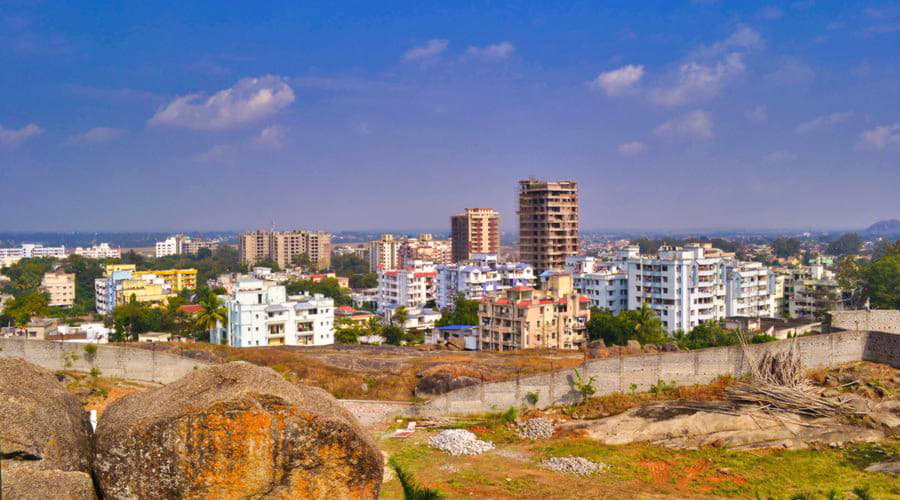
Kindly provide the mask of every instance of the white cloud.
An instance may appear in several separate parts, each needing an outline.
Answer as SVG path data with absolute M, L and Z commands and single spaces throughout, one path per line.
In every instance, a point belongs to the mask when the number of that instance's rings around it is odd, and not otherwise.
M 513 45 L 507 41 L 502 41 L 502 42 L 484 47 L 469 46 L 466 52 L 467 56 L 476 58 L 487 61 L 497 61 L 506 59 L 514 53 L 515 49 Z
M 598 90 L 602 89 L 608 96 L 619 96 L 633 91 L 644 75 L 644 65 L 627 65 L 617 69 L 601 73 L 590 83 L 591 87 Z
M 797 159 L 797 155 L 789 150 L 778 150 L 765 155 L 763 158 L 764 162 L 771 164 L 780 164 L 789 162 Z
M 261 130 L 257 137 L 253 141 L 254 144 L 265 149 L 278 149 L 282 147 L 282 143 L 285 135 L 285 132 L 283 128 L 279 126 L 270 126 Z
M 654 133 L 658 136 L 669 139 L 688 138 L 708 139 L 712 137 L 712 120 L 707 112 L 700 110 L 695 110 L 668 121 L 660 125 L 654 129 Z
M 215 145 L 205 152 L 194 156 L 193 158 L 195 161 L 204 163 L 232 159 L 236 151 L 235 147 L 227 145 Z
M 802 123 L 796 127 L 796 131 L 799 133 L 808 133 L 819 129 L 843 123 L 853 116 L 853 112 L 837 112 L 817 117 L 809 121 Z
M 716 57 L 734 51 L 749 51 L 761 49 L 765 47 L 765 41 L 759 32 L 745 25 L 739 25 L 735 31 L 730 36 L 723 40 L 718 41 L 708 46 L 703 46 L 693 52 L 693 57 L 706 58 Z
M 35 124 L 32 123 L 27 125 L 20 129 L 8 129 L 0 125 L 0 145 L 8 147 L 14 147 L 43 133 L 43 129 Z
M 766 6 L 759 11 L 757 15 L 759 18 L 769 20 L 779 19 L 779 18 L 783 17 L 784 13 L 779 7 L 775 6 Z
M 746 112 L 748 118 L 753 121 L 758 123 L 762 123 L 766 122 L 768 117 L 767 108 L 765 105 L 758 105 Z
M 874 151 L 882 151 L 888 149 L 900 149 L 900 122 L 890 125 L 878 126 L 872 129 L 866 130 L 860 134 L 857 144 L 858 149 Z
M 448 40 L 444 39 L 431 39 L 424 45 L 411 48 L 405 52 L 403 58 L 405 61 L 418 62 L 426 62 L 434 59 L 444 52 L 448 46 Z
M 119 137 L 125 133 L 125 131 L 120 129 L 109 127 L 99 126 L 101 127 L 94 127 L 83 133 L 75 135 L 69 138 L 67 142 L 69 144 L 96 144 L 109 142 Z
M 620 154 L 628 156 L 637 155 L 645 151 L 647 146 L 641 142 L 637 141 L 631 141 L 619 145 L 617 149 Z
M 675 80 L 672 84 L 654 89 L 650 94 L 651 99 L 659 105 L 671 107 L 687 103 L 699 99 L 706 98 L 716 95 L 728 80 L 743 73 L 746 68 L 740 53 L 731 53 L 722 61 L 711 65 L 695 62 L 688 62 L 681 65 Z
M 801 61 L 789 59 L 782 62 L 778 68 L 767 74 L 764 78 L 765 83 L 771 87 L 803 87 L 811 84 L 815 76 L 814 70 L 808 65 Z
M 260 77 L 240 79 L 233 87 L 222 90 L 208 97 L 198 94 L 192 94 L 176 98 L 157 112 L 148 122 L 152 125 L 168 125 L 196 129 L 223 129 L 236 127 L 268 117 L 291 104 L 295 99 L 294 92 L 282 77 L 270 75 Z

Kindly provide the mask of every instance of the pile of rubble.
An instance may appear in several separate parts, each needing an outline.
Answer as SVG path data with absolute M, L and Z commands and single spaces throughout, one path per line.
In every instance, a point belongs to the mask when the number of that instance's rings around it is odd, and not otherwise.
M 607 464 L 593 462 L 587 459 L 580 457 L 551 457 L 541 462 L 541 466 L 547 469 L 570 474 L 584 476 L 592 475 L 609 467 Z
M 534 440 L 551 438 L 554 432 L 554 423 L 549 419 L 540 417 L 530 419 L 518 424 L 517 434 L 522 439 Z
M 463 429 L 450 429 L 445 430 L 434 436 L 428 439 L 428 443 L 431 447 L 439 449 L 448 453 L 454 456 L 471 455 L 477 455 L 490 450 L 494 449 L 494 444 L 490 442 L 478 440 L 473 433 Z

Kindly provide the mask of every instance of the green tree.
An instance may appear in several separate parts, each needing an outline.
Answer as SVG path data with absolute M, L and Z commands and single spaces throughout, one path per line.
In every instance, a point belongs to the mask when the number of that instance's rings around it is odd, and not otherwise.
M 863 293 L 870 301 L 870 307 L 878 309 L 900 309 L 900 253 L 891 255 L 887 255 L 866 266 L 861 272 Z
M 336 306 L 347 305 L 352 305 L 352 297 L 342 289 L 336 279 L 332 278 L 327 278 L 316 282 L 308 280 L 293 279 L 284 284 L 288 295 L 296 295 L 302 293 L 314 294 L 318 293 L 333 299 Z
M 401 345 L 406 337 L 406 333 L 404 329 L 400 327 L 393 325 L 388 325 L 383 328 L 381 334 L 385 339 L 386 342 L 393 345 Z
M 195 324 L 197 328 L 207 332 L 211 332 L 220 324 L 224 326 L 227 325 L 227 310 L 218 297 L 212 293 L 208 293 L 200 300 L 199 304 L 203 309 L 197 315 L 195 319 Z
M 669 339 L 662 322 L 654 311 L 644 302 L 639 310 L 629 311 L 623 312 L 629 320 L 630 319 L 634 326 L 634 338 L 642 344 L 665 344 Z
M 332 268 L 337 276 L 348 277 L 352 277 L 356 275 L 369 274 L 369 264 L 366 260 L 354 255 L 349 254 L 347 255 L 334 255 L 331 262 Z
M 294 256 L 292 260 L 293 265 L 300 267 L 304 271 L 308 272 L 317 271 L 317 266 L 313 262 L 307 253 L 301 253 Z
M 795 256 L 800 252 L 801 244 L 800 240 L 793 238 L 777 238 L 770 243 L 774 253 L 777 257 L 784 258 Z
M 350 288 L 354 289 L 377 288 L 377 273 L 367 272 L 360 274 L 354 274 L 350 276 L 349 281 Z
M 394 310 L 391 316 L 391 325 L 404 325 L 408 319 L 408 312 L 406 307 L 401 306 L 394 309 Z
M 859 252 L 862 247 L 863 243 L 862 237 L 854 233 L 846 233 L 830 243 L 825 251 L 828 255 L 841 256 L 860 253 Z
M 634 328 L 634 324 L 623 314 L 615 315 L 607 309 L 592 308 L 590 319 L 587 325 L 588 333 L 590 340 L 603 340 L 606 345 L 625 345 L 629 339 L 633 338 Z
M 737 335 L 733 332 L 724 329 L 721 325 L 716 322 L 711 321 L 699 324 L 687 333 L 679 332 L 675 335 L 675 339 L 680 348 L 685 349 L 699 349 L 703 348 L 736 345 L 738 341 Z
M 9 317 L 17 326 L 21 327 L 28 323 L 31 318 L 37 316 L 45 316 L 48 311 L 49 296 L 45 293 L 33 291 L 29 293 L 12 298 L 7 301 L 3 313 L 4 315 Z
M 441 318 L 437 321 L 436 326 L 463 325 L 478 325 L 478 314 L 479 302 L 476 300 L 467 300 L 464 294 L 458 293 L 455 298 L 453 307 L 443 310 Z

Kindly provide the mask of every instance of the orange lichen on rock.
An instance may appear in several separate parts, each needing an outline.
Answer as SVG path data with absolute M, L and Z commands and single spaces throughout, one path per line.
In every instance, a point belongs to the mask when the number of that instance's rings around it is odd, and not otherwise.
M 241 363 L 231 363 L 202 370 L 166 387 L 127 397 L 110 406 L 98 426 L 96 442 L 96 474 L 103 493 L 110 497 L 171 498 L 375 498 L 379 494 L 383 469 L 383 457 L 369 437 L 335 400 L 321 390 L 289 384 L 273 371 Z

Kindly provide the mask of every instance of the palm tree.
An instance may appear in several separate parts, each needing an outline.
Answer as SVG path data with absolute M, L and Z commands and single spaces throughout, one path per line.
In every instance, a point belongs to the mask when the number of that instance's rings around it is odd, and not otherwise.
M 203 297 L 199 302 L 203 309 L 198 314 L 195 323 L 198 328 L 211 332 L 220 325 L 225 326 L 227 323 L 227 312 L 225 307 L 216 295 L 211 292 Z
M 408 318 L 408 312 L 406 308 L 402 306 L 396 308 L 391 317 L 391 324 L 397 324 L 402 327 L 406 322 Z

